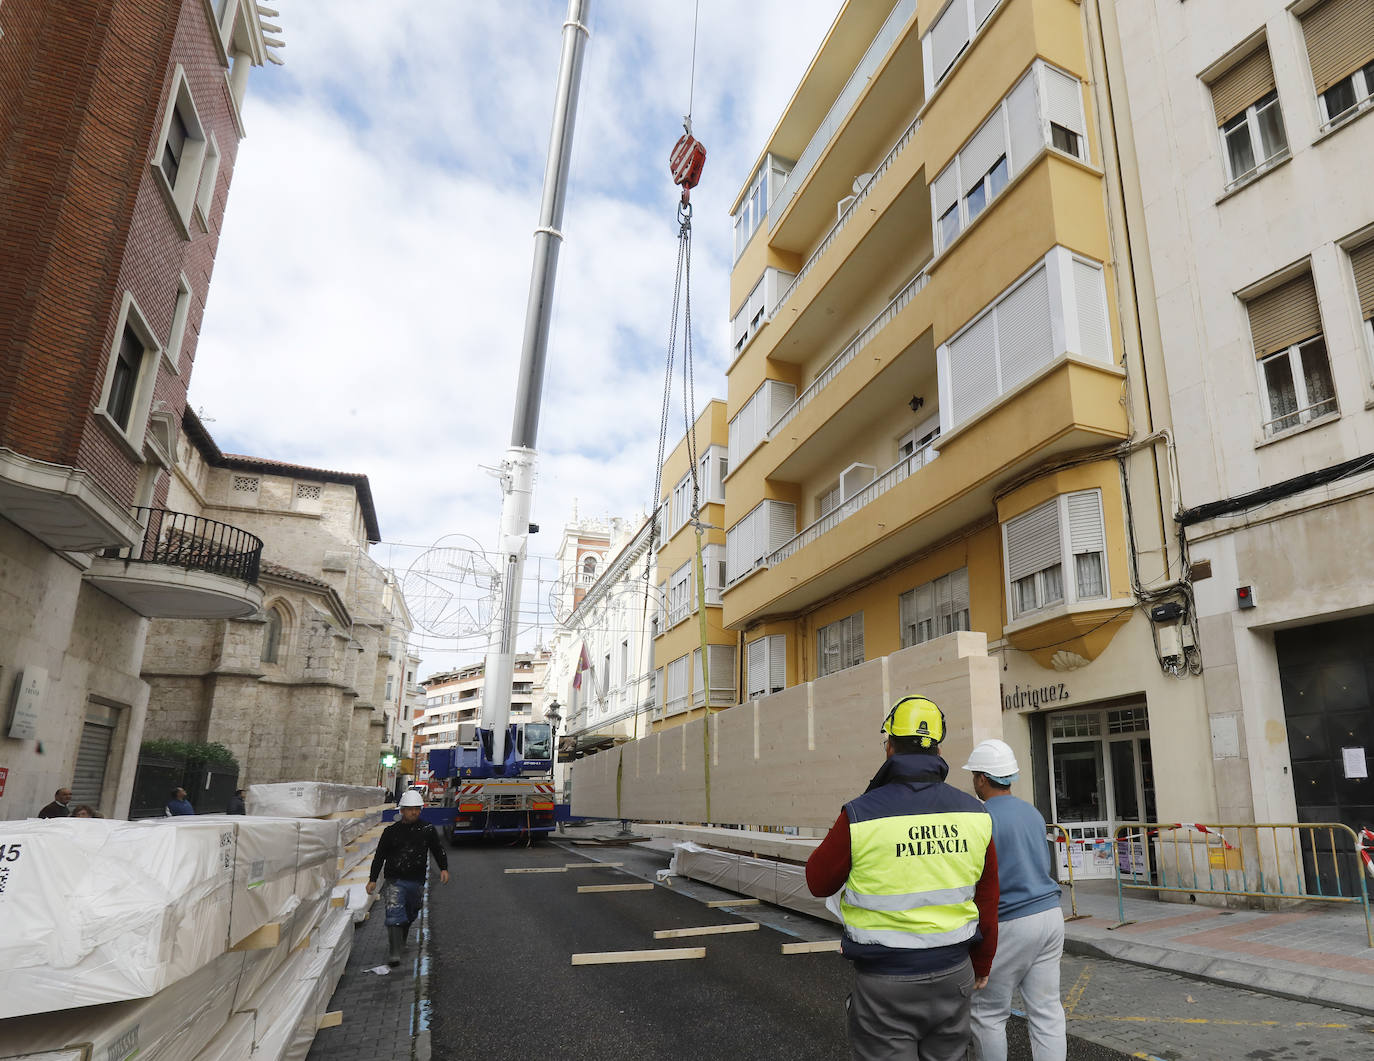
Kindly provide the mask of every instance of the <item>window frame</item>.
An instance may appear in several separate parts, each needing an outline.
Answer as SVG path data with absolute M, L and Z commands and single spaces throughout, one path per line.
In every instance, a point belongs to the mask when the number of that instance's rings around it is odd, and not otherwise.
M 1095 601 L 1111 600 L 1111 579 L 1107 555 L 1107 540 L 1101 487 L 1094 487 L 1086 490 L 1068 491 L 1032 507 L 1001 524 L 1004 590 L 1006 595 L 1008 622 L 1014 623 L 1043 616 L 1049 609 Z M 1058 549 L 1056 561 L 1013 581 L 1011 577 L 1012 566 L 1008 543 L 1008 529 L 1018 521 L 1041 511 L 1051 505 L 1058 505 Z M 1096 502 L 1097 528 L 1103 546 L 1100 552 L 1093 550 L 1075 551 L 1069 509 L 1069 498 L 1080 497 L 1093 494 Z M 1082 595 L 1078 584 L 1077 559 L 1081 555 L 1099 555 L 1102 593 L 1089 596 Z M 1020 607 L 1017 586 L 1032 579 L 1036 603 L 1030 607 Z M 1051 597 L 1049 572 L 1058 567 L 1059 595 Z
M 169 371 L 174 375 L 180 375 L 179 362 L 188 324 L 193 293 L 190 283 L 185 273 L 181 273 L 178 277 L 177 290 L 167 344 L 162 349 L 163 360 Z
M 1340 407 L 1332 372 L 1329 348 L 1322 333 L 1255 360 L 1260 400 L 1261 431 L 1266 441 L 1307 425 L 1340 417 Z M 1267 365 L 1280 360 L 1287 361 L 1297 408 L 1291 412 L 1275 415 L 1271 405 L 1266 370 Z M 1331 392 L 1329 397 L 1319 402 L 1311 402 L 1302 360 L 1302 349 L 1320 343 Z M 1330 404 L 1330 409 L 1316 414 L 1314 408 Z M 1296 419 L 1282 426 L 1274 426 L 1281 420 Z M 1370 327 L 1370 322 L 1365 321 L 1366 328 Z
M 746 644 L 746 673 L 747 699 L 753 700 L 758 697 L 772 695 L 786 688 L 786 634 L 772 634 L 764 636 Z M 750 657 L 750 650 L 761 644 L 763 654 L 761 664 L 763 682 L 761 686 L 754 681 L 754 670 Z M 774 687 L 772 680 L 774 661 L 778 656 L 781 660 L 779 668 L 783 676 L 783 685 Z
M 962 571 L 966 597 L 970 596 L 967 565 L 915 586 L 899 595 L 899 637 L 903 648 L 924 644 L 953 632 L 971 630 L 971 600 L 965 599 L 965 608 L 955 611 L 953 593 L 959 576 Z M 901 622 L 903 599 L 911 599 L 915 622 L 908 625 Z M 929 589 L 931 598 L 931 608 L 928 615 L 923 615 L 917 608 L 922 590 Z M 948 614 L 944 612 L 940 594 L 942 590 L 948 591 Z M 925 636 L 918 636 L 923 623 L 930 624 Z M 961 615 L 964 625 L 959 625 Z M 945 618 L 948 623 L 940 623 Z
M 1338 128 L 1374 106 L 1374 60 L 1371 60 L 1322 92 L 1316 92 L 1318 111 L 1321 121 L 1319 132 L 1327 132 Z M 1326 96 L 1336 88 L 1349 82 L 1354 96 L 1354 101 L 1350 106 L 1333 116 L 1329 112 L 1329 106 Z
M 208 135 L 197 110 L 184 67 L 179 62 L 175 67 L 167 96 L 163 106 L 163 117 L 150 166 L 154 180 L 162 194 L 183 239 L 191 239 L 190 222 L 196 203 L 207 153 Z M 179 118 L 188 133 L 177 167 L 176 181 L 169 180 L 162 166 L 163 154 L 167 147 L 174 116 Z
M 1259 177 L 1290 157 L 1291 153 L 1286 126 L 1283 119 L 1282 102 L 1275 88 L 1247 106 L 1245 110 L 1217 128 L 1220 142 L 1220 152 L 1226 177 L 1225 191 L 1229 192 Z M 1279 127 L 1283 135 L 1284 143 L 1274 154 L 1262 158 L 1263 137 L 1259 120 L 1259 110 L 1271 106 L 1277 109 Z M 1243 118 L 1252 158 L 1256 161 L 1251 168 L 1239 174 L 1235 173 L 1229 146 L 1228 133 L 1239 128 Z
M 141 447 L 147 425 L 156 383 L 158 368 L 162 361 L 161 345 L 132 293 L 124 291 L 111 342 L 107 352 L 108 358 L 102 387 L 94 415 L 112 431 L 120 441 L 131 448 L 132 455 L 140 462 L 143 458 Z M 120 357 L 120 351 L 126 331 L 130 331 L 143 347 L 143 355 L 135 376 L 131 395 L 128 423 L 121 425 L 108 409 Z
M 822 678 L 857 666 L 866 661 L 864 642 L 863 611 L 861 610 L 817 628 L 817 677 Z M 828 633 L 841 639 L 838 648 L 838 665 L 833 667 L 828 665 L 825 640 Z

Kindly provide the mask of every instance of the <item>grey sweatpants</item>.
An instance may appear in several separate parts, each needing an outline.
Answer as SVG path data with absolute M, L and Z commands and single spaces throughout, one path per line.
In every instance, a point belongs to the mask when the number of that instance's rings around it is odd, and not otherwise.
M 975 993 L 972 1009 L 972 1029 L 979 1061 L 1006 1061 L 1008 1051 L 1005 1026 L 1011 1009 L 1013 991 L 1019 991 L 1025 1006 L 1033 1061 L 1064 1061 L 1067 1051 L 1065 1017 L 1060 997 L 1060 962 L 1063 954 L 1064 916 L 1058 908 L 999 923 L 997 949 L 987 987 Z
M 904 976 L 867 975 L 856 971 L 854 988 L 847 1003 L 849 1041 L 854 1061 L 964 1061 L 970 1041 L 970 1002 L 975 978 L 970 960 L 965 959 L 959 966 L 938 973 Z

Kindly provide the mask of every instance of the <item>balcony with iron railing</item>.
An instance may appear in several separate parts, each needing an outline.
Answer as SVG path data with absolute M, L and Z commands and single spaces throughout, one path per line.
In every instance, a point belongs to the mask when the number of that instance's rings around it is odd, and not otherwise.
M 131 547 L 113 548 L 94 558 L 84 577 L 87 581 L 144 617 L 225 619 L 249 616 L 261 607 L 263 593 L 257 585 L 263 542 L 253 534 L 236 527 L 194 515 L 140 506 L 132 511 L 144 531 L 140 540 Z

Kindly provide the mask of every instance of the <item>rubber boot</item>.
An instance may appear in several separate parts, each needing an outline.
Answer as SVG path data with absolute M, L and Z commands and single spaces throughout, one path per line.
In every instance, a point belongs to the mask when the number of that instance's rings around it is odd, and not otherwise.
M 399 925 L 387 925 L 390 950 L 388 960 L 388 965 L 394 967 L 401 963 L 401 954 L 404 944 L 404 935 L 403 926 Z

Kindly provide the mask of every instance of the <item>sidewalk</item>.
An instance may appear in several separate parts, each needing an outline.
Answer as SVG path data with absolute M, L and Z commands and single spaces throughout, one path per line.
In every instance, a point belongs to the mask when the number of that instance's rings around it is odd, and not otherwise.
M 1282 912 L 1226 909 L 1135 898 L 1128 891 L 1123 908 L 1129 923 L 1120 928 L 1115 884 L 1110 881 L 1087 881 L 1077 884 L 1077 910 L 1085 918 L 1065 923 L 1065 952 L 1114 959 L 1298 1001 L 1321 1003 L 1374 1016 L 1374 950 L 1368 946 L 1363 908 L 1358 904 L 1308 902 Z M 1069 917 L 1070 901 L 1065 888 L 1064 912 Z
M 427 1034 L 415 1041 L 414 1034 L 424 961 L 422 955 L 429 924 L 424 912 L 413 927 L 400 966 L 381 976 L 370 970 L 387 965 L 388 941 L 382 904 L 378 901 L 373 903 L 366 921 L 356 926 L 353 946 L 345 971 L 330 1001 L 328 1009 L 342 1011 L 342 1024 L 318 1031 L 306 1061 L 423 1061 L 427 1053 Z

